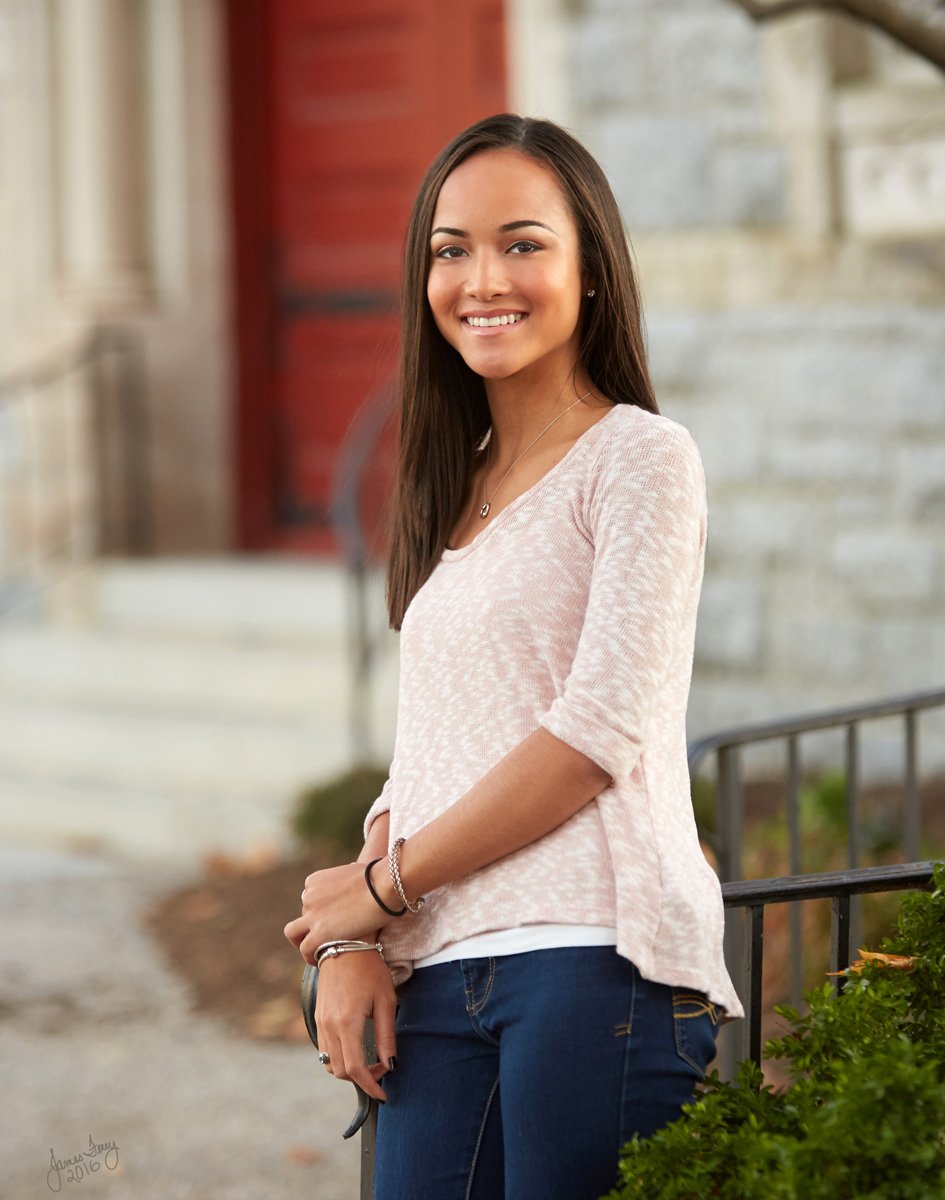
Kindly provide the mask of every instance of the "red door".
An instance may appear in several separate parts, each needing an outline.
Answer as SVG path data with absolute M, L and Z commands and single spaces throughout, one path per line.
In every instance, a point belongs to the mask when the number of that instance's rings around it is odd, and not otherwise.
M 452 135 L 482 116 L 505 109 L 504 0 L 267 0 L 229 0 L 231 137 L 234 177 L 239 378 L 239 486 L 240 540 L 243 548 L 337 552 L 331 512 L 340 445 L 357 412 L 363 421 L 395 369 L 398 322 L 396 307 L 402 237 L 417 184 L 432 157 Z M 374 451 L 368 469 L 389 477 L 391 455 Z

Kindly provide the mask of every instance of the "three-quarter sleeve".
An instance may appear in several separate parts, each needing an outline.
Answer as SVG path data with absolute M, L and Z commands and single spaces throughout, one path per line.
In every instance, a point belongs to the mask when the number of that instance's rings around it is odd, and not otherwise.
M 697 445 L 683 425 L 667 421 L 651 431 L 609 437 L 594 465 L 594 476 L 586 494 L 585 520 L 594 551 L 587 606 L 574 658 L 562 690 L 538 723 L 595 762 L 619 784 L 626 781 L 640 758 L 650 715 L 671 672 L 679 672 L 679 653 L 687 655 L 691 673 L 696 611 L 703 573 L 707 524 L 705 477 Z
M 385 782 L 380 794 L 370 807 L 364 821 L 363 829 L 365 843 L 368 838 L 372 824 L 377 817 L 390 810 L 391 804 L 391 781 L 390 776 Z

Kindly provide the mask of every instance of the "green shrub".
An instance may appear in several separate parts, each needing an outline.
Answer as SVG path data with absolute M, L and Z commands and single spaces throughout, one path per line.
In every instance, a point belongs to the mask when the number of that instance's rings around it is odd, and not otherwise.
M 307 788 L 298 798 L 291 822 L 293 833 L 304 842 L 318 844 L 329 853 L 349 861 L 355 859 L 363 846 L 363 823 L 368 810 L 379 795 L 388 776 L 388 769 L 362 764 L 341 777 L 324 784 Z
M 700 835 L 712 837 L 716 831 L 716 786 L 714 781 L 701 775 L 697 775 L 691 782 L 691 793 L 694 812 Z
M 843 769 L 834 769 L 824 773 L 812 783 L 802 788 L 800 798 L 801 824 L 810 836 L 845 841 L 847 826 L 847 776 Z M 861 796 L 858 820 L 860 846 L 869 855 L 883 855 L 902 845 L 903 831 L 901 818 L 886 804 L 863 811 L 863 800 Z
M 839 996 L 829 983 L 805 995 L 810 1011 L 803 1017 L 786 1005 L 775 1010 L 794 1027 L 784 1037 L 767 1042 L 764 1057 L 787 1059 L 791 1086 L 780 1094 L 764 1084 L 762 1070 L 750 1062 L 742 1063 L 735 1082 L 722 1082 L 713 1071 L 696 1102 L 685 1107 L 682 1117 L 643 1142 L 636 1138 L 625 1147 L 620 1170 L 622 1182 L 605 1200 L 895 1200 L 939 1200 L 945 1196 L 945 863 L 935 867 L 934 890 L 904 896 L 894 936 L 883 940 L 882 953 L 911 958 L 911 969 L 868 959 L 858 972 L 851 968 Z

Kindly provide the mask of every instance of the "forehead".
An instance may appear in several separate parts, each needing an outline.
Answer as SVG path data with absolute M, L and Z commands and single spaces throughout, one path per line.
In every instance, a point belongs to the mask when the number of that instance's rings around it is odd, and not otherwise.
M 562 227 L 573 228 L 573 221 L 568 203 L 558 178 L 551 168 L 514 149 L 482 151 L 467 159 L 452 171 L 441 187 L 434 215 L 433 225 L 443 224 L 468 229 L 475 225 L 493 227 L 523 219 L 547 220 L 564 234 Z

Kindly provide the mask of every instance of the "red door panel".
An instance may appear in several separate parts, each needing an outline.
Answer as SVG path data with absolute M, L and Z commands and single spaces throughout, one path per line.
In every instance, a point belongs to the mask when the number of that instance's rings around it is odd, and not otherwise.
M 398 324 L 396 305 L 402 237 L 417 184 L 433 155 L 451 136 L 476 119 L 505 108 L 504 18 L 502 0 L 272 0 L 265 6 L 264 53 L 255 48 L 257 71 L 263 71 L 265 116 L 256 161 L 257 201 L 248 220 L 246 195 L 254 174 L 234 130 L 234 155 L 243 157 L 243 192 L 236 178 L 236 238 L 256 237 L 265 225 L 264 265 L 255 281 L 238 271 L 238 286 L 265 290 L 255 305 L 238 301 L 242 366 L 260 337 L 246 326 L 252 311 L 267 313 L 267 362 L 241 374 L 241 523 L 244 545 L 325 552 L 337 550 L 329 513 L 339 446 L 357 410 L 382 388 L 395 368 Z M 252 19 L 247 0 L 231 0 L 231 102 L 234 124 L 249 102 L 235 84 L 234 44 L 246 50 L 247 34 L 234 36 L 233 24 Z M 367 474 L 382 480 L 391 471 L 390 435 L 379 453 L 387 465 L 369 464 Z M 242 259 L 258 263 L 244 245 Z M 267 219 L 259 221 L 260 195 Z M 268 528 L 259 518 L 269 508 Z

